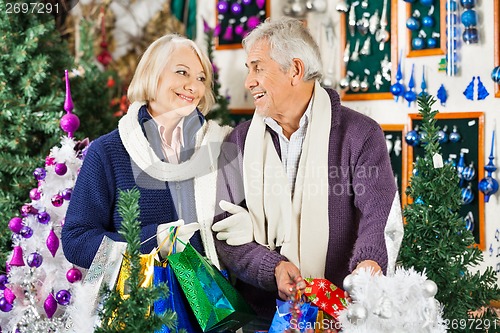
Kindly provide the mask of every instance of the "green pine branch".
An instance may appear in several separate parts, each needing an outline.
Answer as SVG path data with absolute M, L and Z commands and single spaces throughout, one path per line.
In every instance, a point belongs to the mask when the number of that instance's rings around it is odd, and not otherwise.
M 161 315 L 154 313 L 152 307 L 155 301 L 168 294 L 168 286 L 164 284 L 143 288 L 138 285 L 141 278 L 140 249 L 140 223 L 138 219 L 140 213 L 139 206 L 140 193 L 136 188 L 125 191 L 120 191 L 117 204 L 119 213 L 123 219 L 122 226 L 119 232 L 125 239 L 127 243 L 127 248 L 124 259 L 130 266 L 130 276 L 125 282 L 125 288 L 129 293 L 129 297 L 123 300 L 118 290 L 104 289 L 102 293 L 105 300 L 104 307 L 99 313 L 102 326 L 96 329 L 95 333 L 111 333 L 119 332 L 136 333 L 153 332 L 160 329 L 165 324 L 171 331 L 175 329 L 176 323 L 176 314 L 169 310 Z
M 471 271 L 483 261 L 483 253 L 475 246 L 475 241 L 471 231 L 466 230 L 463 218 L 458 214 L 461 204 L 461 198 L 458 175 L 455 168 L 450 164 L 445 164 L 441 167 L 435 167 L 433 159 L 440 156 L 441 150 L 438 141 L 438 128 L 435 117 L 438 112 L 431 109 L 435 101 L 434 97 L 427 95 L 418 98 L 419 112 L 422 117 L 422 130 L 425 134 L 423 141 L 425 155 L 419 157 L 414 164 L 415 172 L 405 193 L 414 201 L 404 208 L 405 230 L 403 241 L 399 256 L 399 263 L 406 268 L 413 267 L 419 271 L 425 271 L 428 277 L 439 285 L 436 299 L 444 305 L 444 318 L 451 322 L 469 318 L 470 312 L 488 306 L 491 300 L 499 299 L 500 291 L 496 284 L 496 274 L 490 266 L 483 273 Z M 489 308 L 483 315 L 483 319 L 494 320 L 495 314 Z M 471 328 L 461 329 L 450 328 L 449 332 L 468 332 Z

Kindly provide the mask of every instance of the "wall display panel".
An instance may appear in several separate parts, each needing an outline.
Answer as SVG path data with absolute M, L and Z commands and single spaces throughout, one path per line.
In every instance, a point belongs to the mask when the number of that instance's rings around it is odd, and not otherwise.
M 394 95 L 390 93 L 392 74 L 396 70 L 398 61 L 397 28 L 397 10 L 398 0 L 365 1 L 352 1 L 347 11 L 341 15 L 341 29 L 340 33 L 341 53 L 341 72 L 342 77 L 339 83 L 342 92 L 340 97 L 344 100 L 361 100 L 392 99 Z
M 477 245 L 481 250 L 485 251 L 484 202 L 484 194 L 478 190 L 478 183 L 484 176 L 484 112 L 451 113 L 437 113 L 436 118 L 436 125 L 442 130 L 440 143 L 442 156 L 445 163 L 453 163 L 457 168 L 457 172 L 461 173 L 462 177 L 460 184 L 461 189 L 470 189 L 470 191 L 462 191 L 467 202 L 462 205 L 459 213 L 464 219 L 464 228 L 471 229 Z M 418 156 L 424 156 L 424 149 L 422 145 L 408 146 L 407 153 L 407 174 L 405 188 L 409 185 L 413 171 L 413 164 Z M 419 114 L 409 114 L 410 120 L 407 131 L 415 130 L 421 134 L 418 129 L 421 125 L 422 120 Z M 473 168 L 475 176 L 471 177 L 463 177 L 465 168 Z
M 446 51 L 446 0 L 427 0 L 425 1 L 417 1 L 406 4 L 406 20 L 405 24 L 407 32 L 407 43 L 408 57 L 412 57 L 438 55 L 443 55 Z

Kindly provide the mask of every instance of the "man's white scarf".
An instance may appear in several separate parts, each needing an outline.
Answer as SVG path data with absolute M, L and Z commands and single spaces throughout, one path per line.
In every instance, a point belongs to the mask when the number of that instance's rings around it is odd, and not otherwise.
M 314 89 L 311 117 L 303 144 L 297 172 L 294 194 L 292 199 L 287 176 L 261 114 L 255 113 L 250 126 L 245 143 L 245 152 L 243 160 L 243 173 L 246 202 L 254 225 L 254 235 L 256 242 L 273 250 L 281 246 L 281 253 L 299 268 L 303 277 L 324 278 L 329 236 L 328 200 L 328 157 L 331 122 L 331 101 L 326 91 L 316 82 Z
M 139 172 L 143 172 L 160 181 L 179 181 L 194 178 L 196 207 L 198 218 L 201 228 L 201 235 L 207 256 L 215 266 L 220 267 L 215 248 L 211 227 L 214 218 L 216 191 L 217 161 L 222 143 L 231 130 L 228 126 L 222 127 L 212 121 L 205 121 L 202 127 L 196 134 L 196 144 L 195 151 L 189 160 L 179 164 L 173 164 L 161 161 L 153 150 L 143 132 L 138 120 L 138 112 L 145 102 L 135 102 L 130 106 L 126 115 L 120 119 L 118 127 L 120 137 L 130 157 L 140 170 L 133 167 L 136 180 Z

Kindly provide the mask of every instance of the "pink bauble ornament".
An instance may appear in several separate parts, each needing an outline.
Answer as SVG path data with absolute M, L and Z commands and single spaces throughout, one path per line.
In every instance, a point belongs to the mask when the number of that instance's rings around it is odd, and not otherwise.
M 82 278 L 82 274 L 80 270 L 74 267 L 67 271 L 66 276 L 67 280 L 71 283 L 74 283 L 80 281 Z
M 251 30 L 255 29 L 260 23 L 260 19 L 256 16 L 252 16 L 248 18 L 247 25 L 248 29 Z
M 55 164 L 55 158 L 50 156 L 47 156 L 45 160 L 45 166 L 51 166 Z
M 29 195 L 30 199 L 34 201 L 39 200 L 41 197 L 41 193 L 38 188 L 34 188 L 30 191 Z
M 38 212 L 38 210 L 31 205 L 29 204 L 25 204 L 21 207 L 20 211 L 22 216 L 25 217 L 31 214 L 37 214 Z
M 65 175 L 67 171 L 67 167 L 65 163 L 56 163 L 54 167 L 54 170 L 57 175 L 61 176 Z
M 55 257 L 57 251 L 59 247 L 59 239 L 55 233 L 53 229 L 52 228 L 46 240 L 46 245 L 53 257 Z
M 19 217 L 15 217 L 11 219 L 8 224 L 10 230 L 15 233 L 19 233 L 23 226 L 24 226 L 23 223 L 22 219 Z
M 8 303 L 13 304 L 13 303 L 16 298 L 16 297 L 13 291 L 8 288 L 7 287 L 4 291 L 4 297 Z
M 44 303 L 44 309 L 48 318 L 51 319 L 57 309 L 57 302 L 54 297 L 52 293 L 50 293 L 47 297 Z
M 25 266 L 24 260 L 23 257 L 23 251 L 21 246 L 14 246 L 13 251 L 12 257 L 9 263 L 10 266 Z
M 61 195 L 57 194 L 51 198 L 52 205 L 55 207 L 59 207 L 63 205 L 64 201 L 64 199 Z
M 71 299 L 71 293 L 67 290 L 63 290 L 65 289 L 58 291 L 56 295 L 56 301 L 61 305 L 65 306 L 69 304 Z
M 235 33 L 240 36 L 243 36 L 245 32 L 244 27 L 241 25 L 239 25 L 235 27 Z
M 256 0 L 257 7 L 260 9 L 264 9 L 263 8 L 266 2 L 266 0 Z

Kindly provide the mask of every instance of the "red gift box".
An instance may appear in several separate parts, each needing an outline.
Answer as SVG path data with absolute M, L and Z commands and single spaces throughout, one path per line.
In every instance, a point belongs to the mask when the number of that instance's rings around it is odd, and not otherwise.
M 306 286 L 304 294 L 309 300 L 319 308 L 337 320 L 338 315 L 337 312 L 347 307 L 347 301 L 345 298 L 345 292 L 326 279 L 319 279 L 305 278 L 307 286 Z

